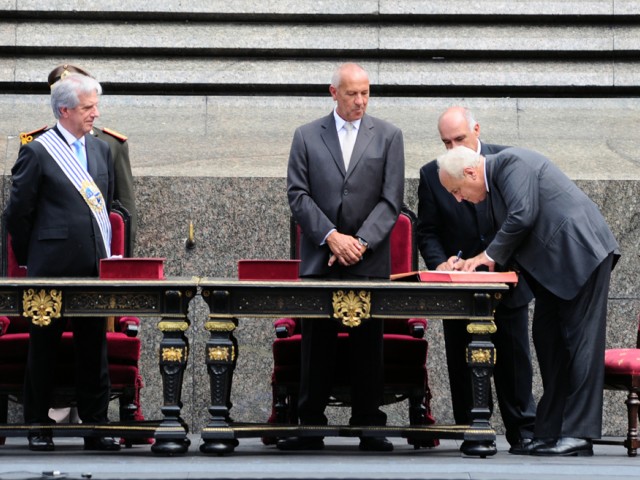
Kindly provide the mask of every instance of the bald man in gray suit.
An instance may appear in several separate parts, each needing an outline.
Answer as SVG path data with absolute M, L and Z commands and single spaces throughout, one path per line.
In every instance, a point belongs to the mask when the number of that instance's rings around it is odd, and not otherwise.
M 329 90 L 338 106 L 328 115 L 295 130 L 289 160 L 287 182 L 289 203 L 293 216 L 302 229 L 300 276 L 328 279 L 356 279 L 365 280 L 388 279 L 390 274 L 390 233 L 398 217 L 403 201 L 404 177 L 404 152 L 402 131 L 391 124 L 365 114 L 369 96 L 369 80 L 366 71 L 356 64 L 348 63 L 339 67 L 334 74 Z M 352 425 L 385 425 L 387 416 L 379 409 L 382 402 L 383 384 L 382 342 L 383 324 L 381 319 L 370 319 L 349 331 L 351 347 L 350 366 L 352 386 Z M 338 329 L 337 323 L 302 319 L 302 363 L 299 411 L 301 424 L 322 425 L 328 423 L 324 411 L 329 399 Z M 278 448 L 285 450 L 316 450 L 325 447 L 321 437 L 295 437 L 279 442 Z M 361 437 L 359 449 L 370 451 L 389 451 L 394 447 L 385 437 Z M 348 142 L 349 135 L 356 135 L 352 150 Z
M 465 147 L 457 147 L 438 158 L 439 176 L 442 185 L 459 201 L 465 200 L 475 203 L 488 199 L 497 232 L 492 242 L 477 256 L 456 264 L 455 269 L 472 271 L 482 264 L 492 269 L 496 264 L 505 265 L 513 262 L 520 268 L 533 292 L 536 300 L 533 321 L 533 339 L 539 362 L 544 391 L 537 408 L 534 441 L 528 445 L 529 454 L 543 456 L 593 455 L 592 439 L 601 437 L 602 421 L 605 336 L 608 291 L 611 271 L 619 256 L 617 243 L 598 208 L 578 187 L 547 158 L 536 152 L 519 148 L 509 148 L 486 158 Z

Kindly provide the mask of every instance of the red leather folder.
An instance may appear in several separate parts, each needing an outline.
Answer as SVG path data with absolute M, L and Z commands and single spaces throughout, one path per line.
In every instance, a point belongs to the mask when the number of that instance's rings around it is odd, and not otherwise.
M 163 268 L 165 258 L 133 258 L 127 257 L 125 258 L 116 258 L 102 259 L 100 262 L 100 269 L 99 276 L 103 279 L 165 279 Z
M 239 280 L 284 280 L 288 281 L 299 280 L 299 266 L 300 260 L 258 259 L 244 259 L 238 261 L 238 276 Z
M 413 281 L 437 283 L 498 283 L 517 284 L 518 280 L 517 273 L 512 271 L 508 272 L 470 272 L 448 271 L 415 271 L 399 274 L 391 275 L 390 280 L 407 281 Z

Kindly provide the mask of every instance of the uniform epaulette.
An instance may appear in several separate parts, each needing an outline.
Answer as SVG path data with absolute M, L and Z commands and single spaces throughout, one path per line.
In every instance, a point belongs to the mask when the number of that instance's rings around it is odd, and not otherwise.
M 127 141 L 128 137 L 125 135 L 111 129 L 104 127 L 100 128 L 104 133 L 109 135 L 123 142 Z
M 47 125 L 44 126 L 30 132 L 21 132 L 20 135 L 21 144 L 23 145 L 29 143 L 34 140 L 34 137 L 36 137 L 41 133 L 45 131 L 48 127 Z

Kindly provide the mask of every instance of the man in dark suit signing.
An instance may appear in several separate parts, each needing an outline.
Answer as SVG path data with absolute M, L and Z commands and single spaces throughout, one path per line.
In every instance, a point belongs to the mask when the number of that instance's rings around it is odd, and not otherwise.
M 404 149 L 402 132 L 393 125 L 365 114 L 369 97 L 369 80 L 366 71 L 356 64 L 348 63 L 339 67 L 334 74 L 329 90 L 337 105 L 329 115 L 299 128 L 295 131 L 289 159 L 287 182 L 288 199 L 293 216 L 302 229 L 300 276 L 328 279 L 356 279 L 365 280 L 388 279 L 390 272 L 390 233 L 402 207 L 404 188 Z M 383 323 L 381 319 L 369 319 L 350 331 L 351 353 L 349 363 L 352 385 L 352 425 L 385 425 L 387 416 L 380 409 L 383 390 Z M 322 425 L 328 423 L 324 413 L 331 390 L 331 374 L 334 369 L 338 324 L 332 321 L 302 320 L 302 367 L 299 410 L 301 424 Z M 322 437 L 293 437 L 279 442 L 278 448 L 286 450 L 321 449 L 324 445 Z M 394 447 L 385 437 L 361 437 L 359 449 L 373 451 L 390 451 Z
M 509 453 L 520 454 L 533 437 L 535 414 L 535 404 L 532 393 L 532 372 L 528 327 L 528 305 L 532 298 L 531 290 L 521 278 L 516 288 L 505 294 L 495 312 L 496 332 L 491 336 L 498 352 L 494 375 L 497 398 L 506 431 L 506 437 L 511 446 Z M 421 167 L 420 173 L 417 235 L 418 245 L 427 267 L 433 270 L 452 270 L 459 251 L 462 258 L 469 258 L 483 251 L 496 233 L 487 209 L 487 202 L 459 202 L 440 184 L 436 159 Z M 444 321 L 443 326 L 448 371 L 454 418 L 457 424 L 468 424 L 470 411 L 473 405 L 470 371 L 467 364 L 465 351 L 470 342 L 470 334 L 466 331 L 466 322 Z M 480 126 L 468 109 L 456 105 L 443 112 L 438 121 L 438 129 L 443 143 L 448 150 L 460 146 L 465 146 L 483 155 L 499 152 L 508 147 L 480 142 Z M 495 451 L 495 442 L 486 442 L 473 448 Z
M 534 440 L 525 447 L 530 454 L 542 456 L 593 455 L 592 439 L 600 438 L 602 423 L 605 333 L 608 294 L 611 271 L 618 257 L 618 245 L 597 206 L 563 173 L 549 160 L 539 153 L 519 148 L 509 148 L 485 157 L 465 147 L 457 147 L 438 158 L 439 177 L 444 188 L 458 200 L 478 203 L 487 200 L 498 232 L 485 250 L 474 257 L 454 264 L 454 268 L 465 271 L 472 271 L 483 265 L 492 270 L 497 265 L 517 264 L 532 290 L 536 300 L 533 321 L 533 339 L 540 367 L 544 391 L 537 408 Z
M 98 275 L 99 259 L 110 256 L 111 229 L 109 215 L 114 187 L 114 167 L 108 145 L 89 134 L 97 117 L 101 86 L 95 79 L 78 74 L 72 74 L 56 83 L 51 93 L 51 104 L 57 125 L 20 149 L 19 156 L 12 170 L 12 184 L 8 203 L 4 213 L 14 252 L 19 263 L 27 266 L 27 275 L 31 277 L 89 277 Z M 29 449 L 42 451 L 54 449 L 51 432 L 45 425 L 54 423 L 48 416 L 53 385 L 56 354 L 66 318 L 51 318 L 49 322 L 33 322 L 30 327 L 29 345 L 24 396 L 24 422 L 35 426 L 29 433 Z M 108 421 L 109 383 L 106 344 L 106 318 L 72 318 L 76 359 L 76 372 L 68 372 L 76 377 L 78 413 L 83 423 L 104 423 Z M 114 438 L 92 437 L 84 440 L 85 450 L 119 450 L 119 444 Z

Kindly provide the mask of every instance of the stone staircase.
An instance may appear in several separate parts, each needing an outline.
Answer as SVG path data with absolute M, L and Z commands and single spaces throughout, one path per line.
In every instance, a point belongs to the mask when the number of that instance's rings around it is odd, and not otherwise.
M 419 166 L 440 151 L 434 126 L 439 111 L 453 103 L 467 103 L 476 113 L 487 139 L 528 146 L 551 153 L 569 137 L 584 143 L 575 130 L 586 128 L 587 152 L 621 148 L 613 130 L 638 124 L 638 96 L 640 92 L 640 1 L 357 1 L 334 6 L 331 2 L 273 0 L 268 2 L 159 1 L 147 6 L 131 1 L 114 2 L 108 7 L 58 0 L 46 2 L 0 1 L 0 103 L 13 113 L 0 122 L 2 142 L 24 130 L 52 122 L 46 101 L 46 75 L 56 63 L 74 62 L 90 70 L 105 86 L 102 122 L 131 136 L 133 168 L 138 175 L 180 174 L 226 176 L 283 175 L 292 131 L 299 123 L 325 113 L 331 106 L 326 88 L 334 66 L 345 60 L 359 61 L 370 73 L 372 85 L 371 113 L 389 118 L 402 127 L 407 138 L 407 177 L 415 177 Z M 176 171 L 171 145 L 190 148 L 193 157 L 184 172 Z M 10 146 L 7 161 L 12 162 L 15 148 Z M 622 164 L 614 175 L 627 176 Z
M 318 0 L 154 1 L 80 2 L 76 0 L 0 0 L 0 159 L 3 173 L 0 207 L 4 207 L 10 171 L 19 149 L 19 133 L 54 123 L 48 101 L 47 73 L 59 63 L 75 63 L 87 69 L 104 85 L 100 123 L 128 135 L 139 208 L 138 256 L 167 257 L 165 271 L 170 275 L 235 276 L 238 258 L 282 258 L 288 256 L 288 214 L 284 181 L 291 138 L 296 126 L 328 113 L 333 105 L 327 89 L 334 67 L 344 61 L 357 61 L 368 70 L 373 88 L 368 112 L 401 126 L 406 140 L 406 202 L 415 209 L 418 169 L 444 150 L 436 132 L 437 115 L 452 104 L 464 104 L 474 111 L 487 141 L 533 148 L 548 155 L 602 206 L 622 247 L 623 258 L 614 272 L 610 301 L 609 346 L 627 346 L 640 305 L 637 284 L 640 244 L 640 173 L 640 0 L 447 0 L 364 0 L 341 2 Z M 245 355 L 238 366 L 243 381 L 234 384 L 234 417 L 243 420 L 265 420 L 269 412 L 268 375 L 272 334 L 266 323 L 240 327 Z M 185 419 L 196 427 L 205 424 L 207 397 L 204 366 L 199 364 L 206 338 L 198 316 L 190 328 L 194 361 L 185 378 Z M 451 421 L 446 372 L 432 367 L 431 384 L 438 421 Z M 154 351 L 144 352 L 143 363 L 150 373 L 142 398 L 147 411 L 158 412 L 160 386 L 150 384 L 158 367 Z M 609 400 L 604 422 L 610 434 L 625 431 L 622 399 Z M 444 357 L 439 321 L 430 323 L 430 365 L 443 365 Z M 195 222 L 196 249 L 184 250 L 189 221 Z M 149 327 L 141 332 L 145 345 L 158 341 L 159 334 Z

